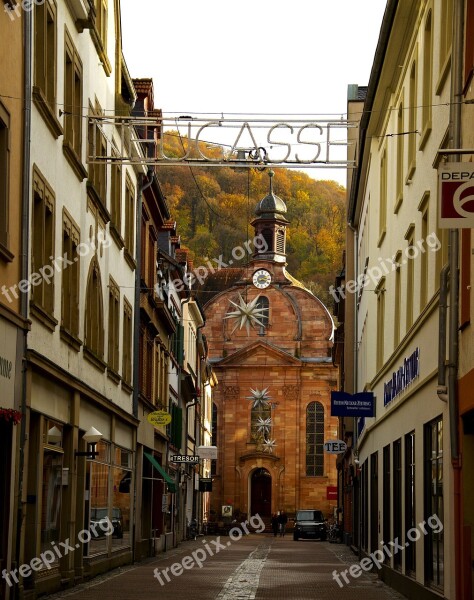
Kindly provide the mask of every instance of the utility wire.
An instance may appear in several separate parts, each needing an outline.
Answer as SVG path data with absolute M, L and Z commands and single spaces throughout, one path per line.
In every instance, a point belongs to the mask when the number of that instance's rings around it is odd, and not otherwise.
M 220 114 L 221 120 L 226 118 L 222 116 L 226 114 L 230 116 L 239 115 L 244 122 L 246 116 L 279 116 L 306 117 L 335 116 L 340 118 L 347 115 L 347 113 L 294 113 L 203 113 L 191 111 L 189 115 L 192 121 L 192 115 L 204 114 L 205 115 Z M 459 101 L 424 104 L 413 106 L 402 106 L 402 110 L 407 110 L 423 108 L 447 107 L 457 105 L 465 105 L 474 104 L 474 99 L 468 99 Z M 399 110 L 399 105 L 382 110 L 365 110 L 363 109 L 359 112 L 354 112 L 353 115 L 375 114 L 391 111 Z M 120 118 L 125 122 L 130 121 L 133 125 L 133 121 L 136 116 L 115 115 L 115 109 L 102 109 L 102 113 L 114 113 L 109 116 Z M 24 101 L 24 97 L 0 94 L 0 98 L 18 100 Z M 94 115 L 87 115 L 68 112 L 67 114 L 84 118 L 88 118 Z M 54 102 L 54 106 L 66 108 L 70 105 L 64 103 Z M 35 103 L 42 102 L 51 107 L 50 101 L 35 99 Z M 82 109 L 87 112 L 90 110 L 90 106 L 83 106 Z M 162 116 L 161 118 L 156 118 L 157 121 L 166 120 L 166 117 Z M 177 119 L 174 116 L 169 118 L 171 121 Z M 169 112 L 169 114 L 179 114 L 176 112 Z

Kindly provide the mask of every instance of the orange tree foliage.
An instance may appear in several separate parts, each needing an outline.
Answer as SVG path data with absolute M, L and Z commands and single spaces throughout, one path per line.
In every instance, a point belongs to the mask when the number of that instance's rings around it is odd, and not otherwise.
M 253 219 L 256 205 L 269 191 L 268 168 L 263 171 L 252 169 L 238 170 L 227 167 L 191 167 L 183 165 L 178 167 L 159 166 L 157 175 L 171 211 L 173 219 L 177 221 L 182 241 L 193 253 L 195 266 L 205 264 L 206 260 L 222 255 L 225 262 L 232 258 L 232 249 L 243 244 L 253 236 L 253 229 L 249 223 Z M 345 241 L 345 188 L 333 181 L 312 179 L 302 171 L 276 168 L 274 182 L 274 193 L 282 198 L 288 207 L 287 217 L 290 222 L 287 235 L 287 249 L 288 271 L 301 281 L 328 305 L 333 305 L 327 290 L 341 269 L 342 253 Z M 167 135 L 165 151 L 168 156 L 183 157 L 188 140 L 177 135 Z M 206 148 L 204 153 L 219 155 L 223 150 Z M 234 260 L 234 264 L 244 264 L 247 259 L 243 258 L 240 262 Z

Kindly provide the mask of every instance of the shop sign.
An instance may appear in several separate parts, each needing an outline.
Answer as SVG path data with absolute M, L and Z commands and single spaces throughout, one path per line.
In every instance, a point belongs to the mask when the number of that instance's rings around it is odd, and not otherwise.
M 474 228 L 474 163 L 453 163 L 445 163 L 439 170 L 439 218 L 438 222 L 439 228 L 451 228 L 456 229 L 469 228 Z
M 199 491 L 202 492 L 212 492 L 212 478 L 203 478 L 203 477 L 199 479 Z
M 188 455 L 171 455 L 170 460 L 172 461 L 170 462 L 181 463 L 194 464 L 199 463 L 200 456 Z
M 1 407 L 9 409 L 14 407 L 14 393 L 15 385 L 16 365 L 15 360 L 16 356 L 17 338 L 17 328 L 11 325 L 5 320 L 0 318 L 0 387 L 2 391 Z
M 373 392 L 364 392 L 353 394 L 340 391 L 331 391 L 331 416 L 348 417 L 371 417 L 375 416 L 375 400 Z
M 324 442 L 324 452 L 331 454 L 340 454 L 344 453 L 347 449 L 347 445 L 344 441 L 340 440 L 335 440 L 333 441 L 328 441 Z
M 217 452 L 218 450 L 216 446 L 198 446 L 196 453 L 202 459 L 207 459 L 216 460 L 217 458 Z
M 147 415 L 147 419 L 149 423 L 156 427 L 164 426 L 169 424 L 172 419 L 171 414 L 162 410 L 158 410 L 160 411 L 155 411 Z
M 327 486 L 326 491 L 326 496 L 327 500 L 337 500 L 338 498 L 338 493 L 337 486 Z
M 397 371 L 393 372 L 391 377 L 384 385 L 384 406 L 388 405 L 412 383 L 419 375 L 419 348 L 418 347 L 409 357 L 405 358 L 402 364 Z

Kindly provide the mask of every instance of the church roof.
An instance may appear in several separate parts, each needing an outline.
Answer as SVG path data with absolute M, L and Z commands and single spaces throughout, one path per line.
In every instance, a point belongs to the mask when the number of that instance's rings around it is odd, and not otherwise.
M 226 267 L 208 275 L 202 284 L 196 287 L 197 296 L 204 305 L 214 297 L 215 295 L 232 287 L 239 281 L 245 277 L 247 269 L 245 267 L 239 268 Z

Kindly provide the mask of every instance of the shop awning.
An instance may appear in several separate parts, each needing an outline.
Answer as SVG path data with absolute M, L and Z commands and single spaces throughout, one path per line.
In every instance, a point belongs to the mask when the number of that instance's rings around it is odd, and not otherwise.
M 176 485 L 174 481 L 166 472 L 151 454 L 144 452 L 144 454 L 149 461 L 161 475 L 164 479 L 168 486 L 170 492 L 175 493 L 176 491 Z

